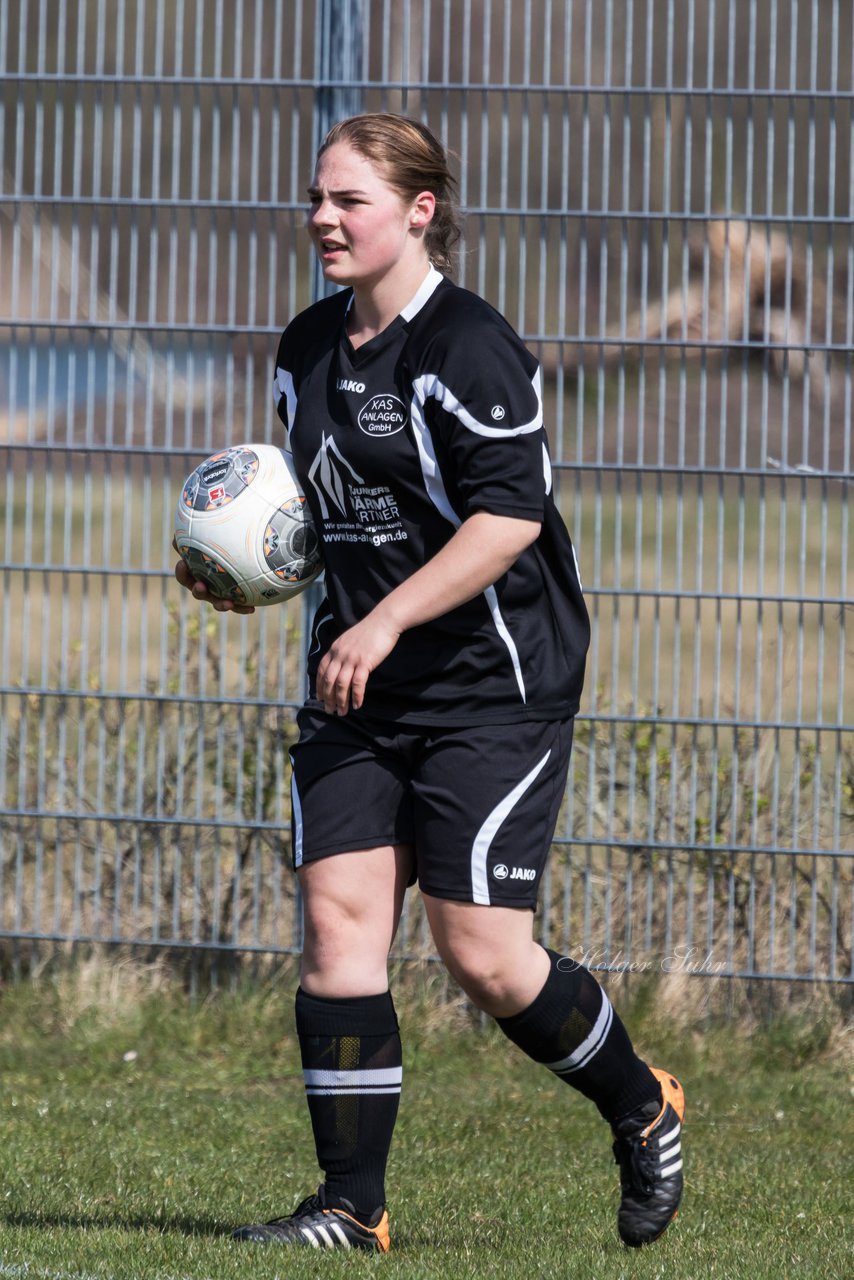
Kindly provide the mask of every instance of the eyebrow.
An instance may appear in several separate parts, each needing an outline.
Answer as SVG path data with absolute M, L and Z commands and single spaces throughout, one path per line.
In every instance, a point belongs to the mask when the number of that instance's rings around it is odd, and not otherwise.
M 366 195 L 367 193 L 363 191 L 354 189 L 342 189 L 340 190 L 330 190 L 328 194 L 334 197 L 349 196 Z M 314 186 L 307 187 L 307 194 L 310 196 L 322 194 L 321 190 Z

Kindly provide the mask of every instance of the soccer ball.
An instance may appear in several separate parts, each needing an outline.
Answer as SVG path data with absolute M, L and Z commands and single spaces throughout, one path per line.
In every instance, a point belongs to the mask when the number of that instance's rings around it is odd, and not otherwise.
M 319 538 L 289 454 L 273 445 L 243 444 L 220 451 L 198 466 L 185 481 L 178 500 L 175 522 L 175 545 L 193 577 L 205 582 L 211 595 L 243 605 L 264 606 L 294 598 L 322 573 Z

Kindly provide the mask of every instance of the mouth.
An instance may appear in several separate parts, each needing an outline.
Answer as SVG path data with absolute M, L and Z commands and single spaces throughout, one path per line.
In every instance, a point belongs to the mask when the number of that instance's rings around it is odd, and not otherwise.
M 345 244 L 324 238 L 319 241 L 319 251 L 322 258 L 326 261 L 333 261 L 338 259 L 341 255 L 347 251 Z

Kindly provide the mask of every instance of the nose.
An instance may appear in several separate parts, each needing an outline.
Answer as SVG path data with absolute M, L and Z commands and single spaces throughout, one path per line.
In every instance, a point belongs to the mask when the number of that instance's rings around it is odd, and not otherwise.
M 333 226 L 338 222 L 333 203 L 325 197 L 309 206 L 308 217 L 309 224 L 318 228 Z

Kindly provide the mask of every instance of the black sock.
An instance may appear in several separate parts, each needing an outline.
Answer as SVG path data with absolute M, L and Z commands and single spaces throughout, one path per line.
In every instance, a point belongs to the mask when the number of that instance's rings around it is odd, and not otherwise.
M 399 1103 L 402 1075 L 402 1059 L 398 1023 L 390 993 L 363 997 L 330 999 L 312 996 L 299 988 L 296 997 L 296 1019 L 307 1098 L 319 1164 L 324 1173 L 327 1197 L 349 1200 L 359 1218 L 367 1223 L 374 1211 L 385 1203 L 384 1176 Z
M 533 1060 L 547 1066 L 569 1084 L 594 1102 L 603 1117 L 611 1123 L 652 1099 L 660 1099 L 660 1085 L 644 1062 L 635 1054 L 628 1034 L 604 991 L 587 969 L 570 959 L 548 950 L 551 966 L 545 985 L 530 1006 L 517 1015 L 496 1019 L 503 1032 Z

